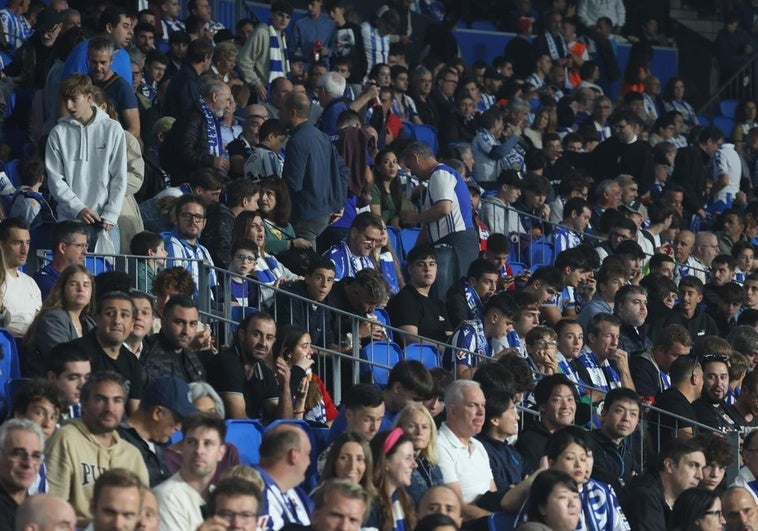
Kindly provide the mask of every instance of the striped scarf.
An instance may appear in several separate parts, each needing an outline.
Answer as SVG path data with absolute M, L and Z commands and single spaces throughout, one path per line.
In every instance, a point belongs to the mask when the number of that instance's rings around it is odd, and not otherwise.
M 269 25 L 270 45 L 269 77 L 267 82 L 271 82 L 276 78 L 285 76 L 289 71 L 289 60 L 287 56 L 287 48 L 284 34 L 279 34 L 273 26 Z
M 203 98 L 199 99 L 200 108 L 205 118 L 207 135 L 208 149 L 209 154 L 216 156 L 221 156 L 221 146 L 219 121 L 213 114 Z

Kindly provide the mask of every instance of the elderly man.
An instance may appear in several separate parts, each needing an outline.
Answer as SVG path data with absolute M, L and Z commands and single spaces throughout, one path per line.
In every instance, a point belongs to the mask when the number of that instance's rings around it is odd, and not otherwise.
M 339 129 L 337 126 L 337 121 L 340 114 L 348 108 L 348 102 L 344 96 L 346 84 L 345 78 L 337 72 L 330 72 L 323 75 L 320 79 L 316 93 L 320 104 L 323 108 L 323 112 L 319 118 L 317 125 L 321 131 L 328 135 L 334 142 L 339 135 Z
M 46 494 L 38 494 L 27 498 L 20 506 L 16 514 L 16 528 L 25 531 L 74 531 L 76 527 L 76 517 L 74 509 L 67 501 L 60 497 Z
M 199 168 L 211 168 L 218 171 L 228 171 L 230 167 L 229 160 L 222 156 L 224 149 L 219 132 L 219 120 L 233 104 L 232 94 L 228 85 L 217 79 L 209 79 L 200 86 L 200 97 L 195 102 L 192 108 L 180 115 L 160 146 L 160 160 L 163 166 L 172 176 L 172 183 L 177 186 L 186 182 L 191 172 Z
M 31 420 L 25 419 L 11 419 L 0 426 L 0 439 L 3 443 L 0 453 L 0 528 L 8 530 L 14 529 L 17 511 L 19 507 L 27 498 L 27 491 L 37 478 L 43 458 L 44 436 L 39 426 Z
M 718 237 L 715 233 L 708 231 L 701 231 L 696 234 L 695 245 L 692 255 L 707 269 L 709 269 L 712 261 L 719 253 Z
M 285 523 L 298 524 L 306 526 L 310 524 L 313 504 L 307 493 L 297 486 L 303 482 L 310 463 L 311 444 L 308 435 L 300 428 L 294 425 L 282 424 L 266 432 L 260 447 L 260 470 L 264 485 L 261 513 L 269 515 L 266 525 L 266 531 L 280 530 Z
M 758 529 L 758 506 L 754 497 L 749 490 L 742 487 L 735 486 L 729 488 L 723 493 L 721 498 L 722 504 L 722 514 L 726 522 L 725 531 L 746 531 Z
M 707 267 L 702 263 L 692 254 L 695 247 L 696 240 L 694 233 L 688 230 L 681 230 L 673 242 L 674 252 L 674 257 L 677 262 L 675 276 L 675 281 L 678 283 L 684 276 L 691 275 L 698 277 L 703 283 L 706 283 L 706 273 Z
M 462 511 L 464 520 L 471 520 L 491 514 L 475 504 L 481 495 L 496 489 L 487 451 L 479 440 L 473 437 L 483 429 L 485 414 L 485 398 L 479 382 L 467 380 L 457 380 L 449 386 L 445 394 L 445 403 L 447 418 L 440 429 L 436 447 L 440 458 L 439 464 L 445 485 L 451 488 L 463 501 Z

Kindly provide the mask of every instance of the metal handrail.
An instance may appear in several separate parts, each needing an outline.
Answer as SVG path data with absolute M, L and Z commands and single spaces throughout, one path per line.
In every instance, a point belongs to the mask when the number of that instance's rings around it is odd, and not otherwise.
M 718 115 L 718 105 L 720 101 L 724 99 L 744 97 L 748 93 L 745 91 L 740 91 L 740 84 L 734 82 L 743 80 L 745 75 L 750 73 L 749 85 L 754 82 L 754 77 L 752 73 L 755 62 L 758 57 L 758 52 L 754 52 L 745 62 L 743 66 L 740 68 L 718 87 L 709 98 L 701 107 L 697 114 L 704 115 L 712 119 Z M 724 134 L 730 135 L 731 131 Z

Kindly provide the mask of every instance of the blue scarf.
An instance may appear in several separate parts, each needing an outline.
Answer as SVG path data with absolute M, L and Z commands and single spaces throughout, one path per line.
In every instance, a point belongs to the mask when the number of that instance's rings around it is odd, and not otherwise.
M 205 118 L 207 138 L 209 154 L 216 156 L 221 156 L 221 137 L 219 123 L 218 119 L 213 114 L 203 98 L 199 98 L 200 109 Z
M 392 510 L 394 522 L 393 529 L 395 531 L 406 531 L 406 524 L 405 517 L 399 497 L 396 490 L 392 495 Z
M 475 319 L 473 318 L 483 319 L 483 304 L 479 296 L 479 295 L 470 283 L 464 281 L 464 294 L 467 305 L 469 309 L 469 319 Z

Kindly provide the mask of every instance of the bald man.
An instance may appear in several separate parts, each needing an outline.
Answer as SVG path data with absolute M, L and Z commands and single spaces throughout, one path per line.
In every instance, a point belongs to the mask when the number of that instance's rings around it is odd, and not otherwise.
M 695 245 L 695 234 L 688 230 L 683 230 L 678 233 L 673 243 L 674 251 L 674 257 L 676 262 L 675 279 L 677 283 L 685 276 L 689 275 L 693 275 L 700 279 L 704 284 L 706 281 L 705 266 L 696 258 L 692 255 Z
M 418 507 L 418 516 L 419 520 L 430 514 L 443 514 L 448 516 L 454 520 L 459 527 L 462 525 L 462 507 L 460 498 L 453 489 L 445 485 L 433 487 L 426 491 L 419 502 Z
M 60 497 L 47 494 L 37 494 L 26 499 L 19 507 L 16 514 L 15 531 L 76 531 L 76 514 L 73 508 L 67 501 Z
M 719 254 L 718 238 L 715 233 L 708 231 L 704 231 L 697 233 L 696 238 L 695 247 L 692 253 L 706 268 L 710 268 L 712 260 Z
M 730 487 L 723 493 L 721 498 L 722 504 L 722 513 L 726 521 L 725 531 L 749 531 L 758 530 L 758 507 L 754 497 L 749 491 L 742 487 Z

